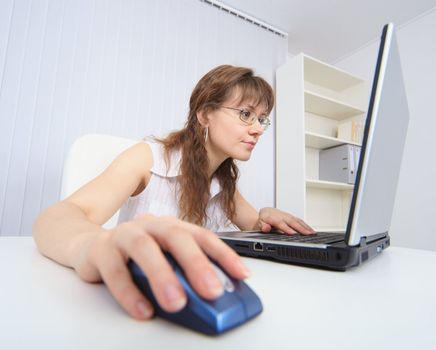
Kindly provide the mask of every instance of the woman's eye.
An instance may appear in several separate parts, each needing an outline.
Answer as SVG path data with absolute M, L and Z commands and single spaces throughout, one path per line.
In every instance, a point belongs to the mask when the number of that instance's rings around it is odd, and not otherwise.
M 268 116 L 265 116 L 258 118 L 263 121 L 265 123 L 267 123 L 269 121 L 269 117 Z
M 250 111 L 242 110 L 241 113 L 242 118 L 246 119 L 247 121 L 250 118 L 251 114 L 251 112 Z

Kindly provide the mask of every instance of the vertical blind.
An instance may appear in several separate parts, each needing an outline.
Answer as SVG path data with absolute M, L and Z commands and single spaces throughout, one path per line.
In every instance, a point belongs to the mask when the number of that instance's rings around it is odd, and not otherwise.
M 32 223 L 40 211 L 59 199 L 63 161 L 73 141 L 83 134 L 100 133 L 139 139 L 147 135 L 163 136 L 169 132 L 182 126 L 187 116 L 189 95 L 198 79 L 212 68 L 220 64 L 230 64 L 251 67 L 274 86 L 275 69 L 286 60 L 287 40 L 283 37 L 220 9 L 207 2 L 191 0 L 1 0 L 0 6 L 0 235 L 30 235 Z M 250 161 L 240 165 L 242 175 L 239 182 L 239 189 L 256 208 L 274 205 L 274 128 L 270 128 L 260 141 Z

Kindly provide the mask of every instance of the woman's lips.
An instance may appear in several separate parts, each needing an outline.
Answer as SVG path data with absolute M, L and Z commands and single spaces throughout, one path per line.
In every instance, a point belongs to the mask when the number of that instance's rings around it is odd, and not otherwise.
M 255 147 L 256 143 L 257 142 L 251 141 L 243 141 L 243 142 L 249 149 L 253 149 Z

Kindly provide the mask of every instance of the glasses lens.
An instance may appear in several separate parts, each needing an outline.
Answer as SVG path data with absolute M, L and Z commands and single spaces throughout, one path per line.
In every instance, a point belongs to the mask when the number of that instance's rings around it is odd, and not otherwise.
M 254 113 L 251 112 L 247 110 L 241 110 L 236 108 L 228 107 L 224 107 L 222 108 L 231 109 L 237 111 L 239 111 L 239 116 L 240 120 L 249 125 L 253 125 L 257 120 L 261 126 L 264 130 L 266 130 L 270 124 L 270 120 L 268 116 L 265 116 L 259 117 Z
M 260 124 L 264 130 L 266 130 L 270 124 L 270 119 L 267 117 L 263 117 L 265 118 L 260 118 L 258 119 Z
M 244 122 L 250 124 L 255 120 L 255 115 L 249 111 L 245 110 L 240 110 L 240 119 Z

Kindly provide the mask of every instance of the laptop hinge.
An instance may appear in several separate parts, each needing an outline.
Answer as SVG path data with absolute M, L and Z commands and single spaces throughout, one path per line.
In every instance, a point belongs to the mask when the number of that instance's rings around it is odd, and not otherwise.
M 362 237 L 362 239 L 365 238 L 365 240 L 367 244 L 372 242 L 386 237 L 388 233 L 386 232 L 384 233 L 383 233 L 372 235 L 367 237 Z

